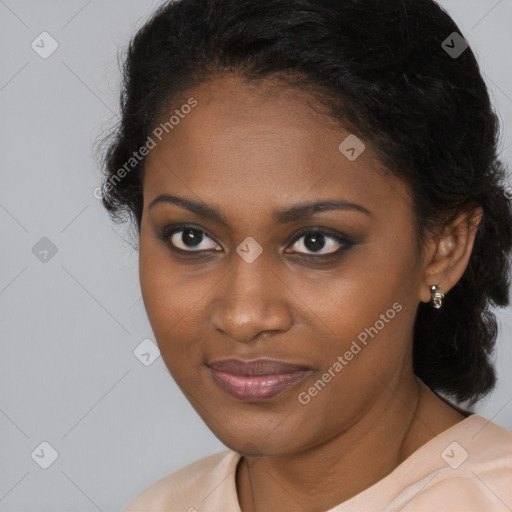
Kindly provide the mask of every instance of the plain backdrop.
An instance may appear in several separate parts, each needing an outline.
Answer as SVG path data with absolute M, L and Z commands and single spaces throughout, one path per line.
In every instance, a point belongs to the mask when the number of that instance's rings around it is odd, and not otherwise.
M 119 76 L 118 55 L 159 2 L 146 0 L 0 0 L 1 63 L 0 68 L 1 158 L 0 215 L 1 230 L 0 293 L 1 348 L 0 369 L 0 512 L 62 512 L 119 511 L 138 493 L 159 478 L 195 460 L 225 449 L 198 417 L 170 377 L 160 357 L 155 357 L 154 340 L 140 296 L 137 253 L 126 241 L 126 229 L 112 225 L 94 192 L 101 180 L 92 146 L 118 114 Z M 510 132 L 512 125 L 512 68 L 509 50 L 512 46 L 512 0 L 444 0 L 440 3 L 450 12 L 478 57 L 502 123 L 502 157 L 512 163 Z M 475 410 L 507 429 L 512 429 L 512 309 L 500 311 L 500 336 L 496 354 L 499 382 L 495 393 Z

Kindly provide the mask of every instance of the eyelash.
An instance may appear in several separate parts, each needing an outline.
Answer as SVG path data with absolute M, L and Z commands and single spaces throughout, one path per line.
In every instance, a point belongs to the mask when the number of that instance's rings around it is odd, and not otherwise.
M 335 233 L 330 230 L 323 228 L 309 227 L 301 230 L 297 233 L 295 233 L 288 246 L 294 245 L 307 234 L 320 234 L 327 238 L 331 238 L 336 242 L 340 244 L 340 248 L 335 251 L 325 254 L 320 254 L 296 252 L 290 254 L 297 254 L 304 258 L 324 259 L 336 257 L 354 245 L 356 243 L 345 235 L 339 233 Z M 197 226 L 191 225 L 180 225 L 178 226 L 168 226 L 161 231 L 159 237 L 172 251 L 189 256 L 194 255 L 199 255 L 203 256 L 207 253 L 222 252 L 215 249 L 198 250 L 192 250 L 188 251 L 176 247 L 170 240 L 173 234 L 183 231 L 192 230 L 200 232 L 217 244 L 215 240 L 207 234 L 205 230 Z

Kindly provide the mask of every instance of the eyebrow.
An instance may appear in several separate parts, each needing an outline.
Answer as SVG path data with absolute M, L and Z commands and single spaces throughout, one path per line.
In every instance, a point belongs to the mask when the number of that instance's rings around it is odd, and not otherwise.
M 272 217 L 274 222 L 283 224 L 288 223 L 308 217 L 318 212 L 337 210 L 341 210 L 356 211 L 371 217 L 375 217 L 369 210 L 360 205 L 336 199 L 330 199 L 328 200 L 298 204 L 290 207 L 278 209 L 274 211 Z M 166 194 L 161 194 L 150 202 L 148 210 L 160 203 L 168 203 L 177 205 L 205 218 L 211 219 L 227 226 L 228 224 L 226 217 L 214 208 L 203 203 L 182 197 Z

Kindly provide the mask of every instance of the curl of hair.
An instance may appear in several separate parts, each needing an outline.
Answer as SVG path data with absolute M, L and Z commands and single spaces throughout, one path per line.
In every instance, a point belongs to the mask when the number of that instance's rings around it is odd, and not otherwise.
M 496 380 L 492 359 L 498 324 L 490 307 L 507 305 L 510 280 L 510 253 L 512 246 L 512 207 L 506 188 L 506 168 L 498 157 L 499 124 L 473 52 L 469 48 L 454 60 L 440 45 L 451 33 L 461 31 L 445 11 L 433 0 L 268 0 L 173 0 L 162 5 L 131 40 L 124 63 L 120 121 L 104 144 L 102 202 L 116 223 L 129 215 L 140 233 L 143 204 L 144 158 L 123 179 L 113 185 L 112 178 L 144 143 L 169 106 L 198 84 L 226 73 L 235 73 L 249 83 L 269 81 L 312 92 L 318 105 L 323 105 L 331 118 L 373 145 L 386 169 L 403 180 L 412 192 L 420 241 L 426 231 L 466 208 L 481 207 L 484 211 L 466 272 L 446 296 L 442 310 L 435 310 L 428 304 L 420 303 L 415 321 L 413 352 L 415 374 L 434 391 L 472 404 L 492 390 Z

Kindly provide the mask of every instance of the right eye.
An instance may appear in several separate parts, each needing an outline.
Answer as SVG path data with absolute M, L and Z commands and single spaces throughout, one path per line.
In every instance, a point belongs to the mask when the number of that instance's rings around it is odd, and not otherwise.
M 174 248 L 183 252 L 187 252 L 192 253 L 213 250 L 217 251 L 220 249 L 214 249 L 218 244 L 205 234 L 204 230 L 194 227 L 181 226 L 183 227 L 165 230 L 161 238 Z M 209 240 L 211 243 L 204 243 Z

